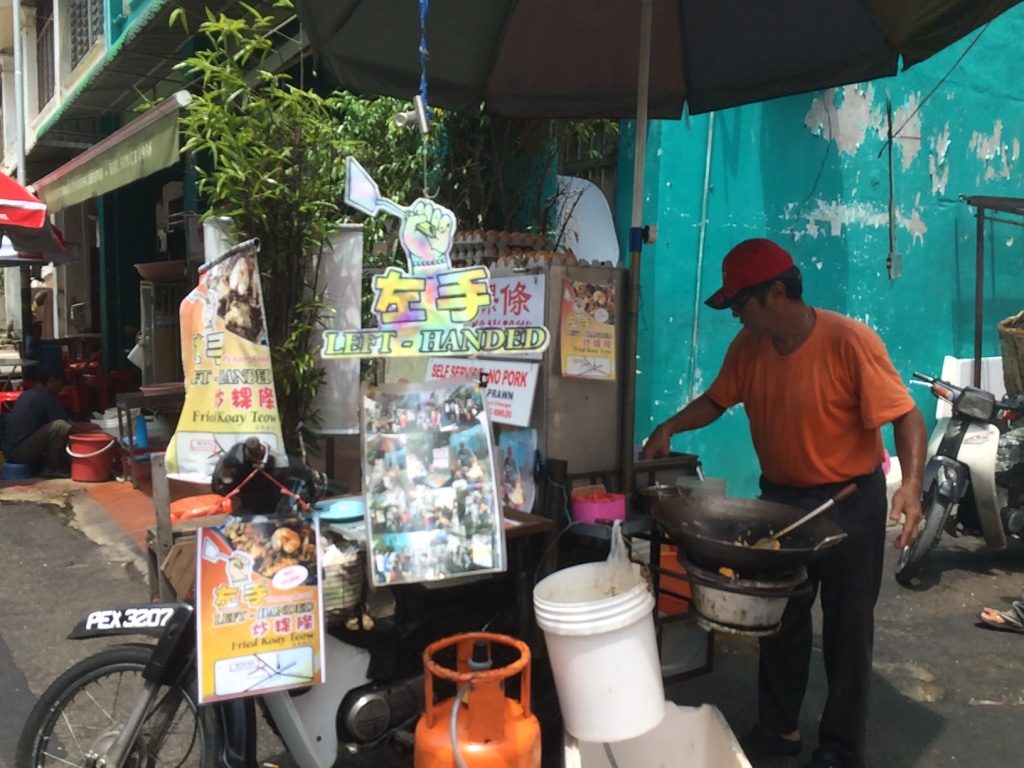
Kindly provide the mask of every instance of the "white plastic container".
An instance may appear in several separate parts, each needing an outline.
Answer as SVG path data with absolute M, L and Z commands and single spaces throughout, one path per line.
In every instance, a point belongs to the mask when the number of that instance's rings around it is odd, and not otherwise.
M 716 707 L 705 704 L 699 707 L 684 707 L 667 701 L 665 717 L 655 729 L 637 738 L 613 744 L 609 748 L 616 765 L 622 768 L 664 768 L 668 766 L 691 768 L 752 768 L 750 763 L 724 718 Z M 602 743 L 566 739 L 564 759 L 564 768 L 613 768 Z
M 665 699 L 652 613 L 655 603 L 638 564 L 623 567 L 600 562 L 569 567 L 545 578 L 534 587 L 534 603 L 537 625 L 543 630 L 566 731 L 583 741 L 615 742 L 633 738 L 658 726 L 665 714 Z

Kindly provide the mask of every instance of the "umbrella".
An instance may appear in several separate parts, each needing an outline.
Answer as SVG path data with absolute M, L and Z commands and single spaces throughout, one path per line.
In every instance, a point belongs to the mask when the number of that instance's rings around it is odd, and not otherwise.
M 6 174 L 0 174 L 0 255 L 0 267 L 22 266 L 52 262 L 65 263 L 76 257 L 75 249 L 66 245 L 62 235 L 47 219 L 47 206 L 26 188 Z
M 0 174 L 0 230 L 6 235 L 17 237 L 36 232 L 47 224 L 46 205 L 19 183 L 6 174 Z
M 18 246 L 5 234 L 0 242 L 0 267 L 13 267 L 39 265 L 51 263 L 64 264 L 76 261 L 78 254 L 77 245 L 65 243 L 61 232 L 55 227 L 48 225 L 32 234 L 24 234 L 17 236 Z
M 1017 4 L 1018 0 L 775 0 L 418 0 L 294 0 L 312 48 L 342 88 L 356 92 L 409 98 L 418 93 L 431 104 L 456 110 L 475 109 L 482 103 L 490 113 L 510 117 L 583 118 L 635 118 L 637 123 L 630 237 L 630 325 L 626 353 L 625 402 L 633 403 L 639 268 L 642 242 L 641 215 L 647 118 L 680 118 L 684 104 L 694 114 L 891 75 L 925 59 Z M 631 487 L 633 413 L 625 408 L 622 457 L 625 487 Z
M 653 0 L 650 50 L 649 117 L 679 118 L 684 102 L 696 113 L 896 74 L 901 56 L 905 68 L 925 59 L 1012 6 L 1020 0 L 788 0 Z M 428 102 L 459 111 L 485 103 L 490 113 L 514 117 L 635 117 L 637 103 L 641 0 L 429 0 L 419 0 L 426 17 Z M 343 88 L 356 92 L 410 98 L 420 90 L 420 9 L 415 0 L 297 0 L 297 8 L 314 51 Z

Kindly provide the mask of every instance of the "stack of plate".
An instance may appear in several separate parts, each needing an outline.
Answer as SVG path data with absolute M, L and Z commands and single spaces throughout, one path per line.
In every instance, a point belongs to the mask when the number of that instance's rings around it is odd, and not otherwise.
M 349 540 L 330 530 L 324 530 L 321 536 L 323 574 L 322 589 L 325 615 L 330 619 L 346 619 L 357 614 L 363 600 L 366 581 L 366 552 L 362 542 Z

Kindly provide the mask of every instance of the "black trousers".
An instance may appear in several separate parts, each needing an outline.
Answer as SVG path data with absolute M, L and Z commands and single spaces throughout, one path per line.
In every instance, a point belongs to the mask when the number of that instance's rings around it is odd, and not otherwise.
M 828 685 L 827 700 L 819 723 L 818 748 L 841 760 L 843 768 L 863 768 L 874 631 L 874 606 L 880 590 L 885 542 L 886 488 L 882 469 L 854 480 L 859 486 L 856 494 L 824 513 L 847 532 L 846 540 L 825 550 L 808 568 L 812 592 L 804 597 L 791 599 L 783 616 L 780 632 L 760 640 L 759 685 L 759 721 L 777 733 L 788 733 L 798 729 L 799 713 L 806 691 L 812 645 L 812 608 L 817 592 L 821 595 L 823 655 Z M 824 502 L 847 483 L 801 489 L 776 486 L 761 478 L 762 499 L 803 507 L 809 510 Z

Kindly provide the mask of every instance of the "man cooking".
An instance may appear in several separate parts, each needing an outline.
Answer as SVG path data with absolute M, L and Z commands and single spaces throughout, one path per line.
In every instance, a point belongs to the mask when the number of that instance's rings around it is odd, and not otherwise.
M 900 548 L 915 540 L 921 518 L 920 499 L 926 436 L 923 418 L 895 370 L 880 338 L 866 325 L 833 312 L 812 307 L 803 301 L 801 276 L 789 253 L 769 239 L 750 239 L 735 246 L 723 259 L 723 286 L 705 302 L 714 309 L 730 309 L 743 326 L 728 349 L 721 371 L 709 389 L 655 429 L 643 449 L 644 459 L 669 455 L 671 435 L 707 426 L 735 404 L 744 404 L 761 470 L 761 499 L 812 509 L 852 481 L 858 492 L 826 513 L 848 533 L 845 541 L 827 550 L 808 568 L 813 590 L 805 599 L 792 599 L 787 606 L 779 633 L 760 640 L 759 721 L 743 744 L 749 758 L 798 754 L 803 747 L 797 723 L 808 680 L 812 638 L 811 606 L 821 588 L 823 652 L 828 682 L 828 697 L 819 723 L 818 746 L 805 768 L 863 768 L 869 685 L 872 670 L 873 612 L 881 584 L 885 531 L 886 489 L 881 464 L 884 457 L 880 426 L 891 422 L 904 479 L 892 500 L 891 519 L 905 521 L 893 545 Z

